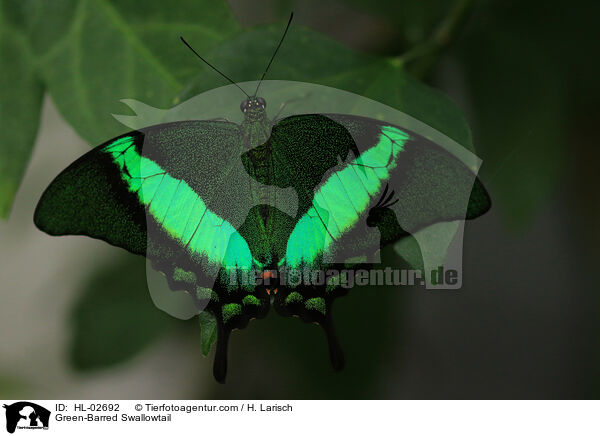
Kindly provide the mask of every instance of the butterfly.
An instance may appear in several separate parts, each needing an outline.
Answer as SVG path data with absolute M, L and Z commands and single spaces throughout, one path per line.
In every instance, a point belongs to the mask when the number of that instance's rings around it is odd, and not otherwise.
M 213 373 L 218 382 L 224 382 L 227 370 L 227 349 L 231 330 L 245 328 L 252 318 L 264 318 L 271 306 L 282 315 L 320 324 L 326 333 L 333 368 L 342 369 L 345 360 L 334 330 L 331 313 L 334 300 L 348 292 L 335 273 L 348 268 L 347 260 L 377 251 L 429 225 L 440 222 L 476 218 L 490 209 L 490 197 L 471 169 L 446 150 L 413 131 L 379 120 L 354 115 L 322 113 L 304 114 L 268 119 L 265 99 L 257 94 L 268 67 L 254 93 L 240 102 L 244 120 L 239 124 L 224 120 L 190 120 L 153 125 L 123 134 L 92 149 L 60 173 L 42 194 L 33 219 L 38 228 L 51 235 L 86 235 L 149 258 L 154 269 L 163 272 L 172 290 L 184 290 L 193 296 L 196 306 L 213 316 L 217 325 L 217 342 Z M 375 257 L 358 264 L 372 267 Z M 332 272 L 324 281 L 311 279 Z

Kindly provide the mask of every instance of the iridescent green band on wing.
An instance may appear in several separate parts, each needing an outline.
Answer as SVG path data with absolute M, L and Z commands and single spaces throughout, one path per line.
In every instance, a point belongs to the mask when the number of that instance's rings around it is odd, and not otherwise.
M 172 238 L 179 242 L 190 254 L 203 256 L 212 264 L 220 265 L 227 269 L 245 269 L 250 270 L 253 266 L 253 259 L 248 244 L 229 222 L 212 212 L 200 197 L 185 181 L 172 177 L 159 165 L 152 160 L 140 155 L 135 148 L 135 137 L 127 136 L 118 139 L 105 147 L 104 152 L 109 153 L 121 172 L 121 176 L 131 192 L 136 193 L 140 201 L 148 210 L 152 216 Z
M 404 148 L 404 144 L 410 139 L 409 135 L 396 127 L 383 126 L 377 144 L 364 152 L 345 167 L 331 175 L 321 186 L 315 194 L 312 207 L 303 215 L 294 228 L 287 242 L 285 262 L 288 268 L 295 268 L 310 265 L 329 248 L 332 243 L 355 225 L 360 215 L 368 206 L 372 198 L 378 194 L 383 182 L 390 177 L 390 171 L 396 167 L 398 155 Z

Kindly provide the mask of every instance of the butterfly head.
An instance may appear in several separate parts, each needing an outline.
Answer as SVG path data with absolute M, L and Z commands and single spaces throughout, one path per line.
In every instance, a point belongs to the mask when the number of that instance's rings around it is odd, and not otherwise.
M 266 118 L 266 101 L 261 97 L 250 97 L 241 102 L 240 108 L 244 114 L 246 119 L 253 121 L 257 121 L 262 120 Z
M 395 212 L 390 208 L 400 200 L 396 199 L 394 201 L 395 190 L 388 194 L 389 187 L 387 184 L 377 204 L 370 209 L 367 217 L 366 224 L 370 227 L 376 227 L 381 225 L 385 225 L 387 221 L 395 221 L 396 217 Z

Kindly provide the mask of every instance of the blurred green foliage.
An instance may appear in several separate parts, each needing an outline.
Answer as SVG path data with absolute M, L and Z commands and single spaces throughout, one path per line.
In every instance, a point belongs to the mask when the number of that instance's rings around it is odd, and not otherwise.
M 592 3 L 575 0 L 566 8 L 556 0 L 541 4 L 508 0 L 416 0 L 386 1 L 346 0 L 332 3 L 331 7 L 365 18 L 355 32 L 370 31 L 368 23 L 385 28 L 384 36 L 371 40 L 367 54 L 331 37 L 313 18 L 330 7 L 327 2 L 258 1 L 248 21 L 260 23 L 265 15 L 284 20 L 294 7 L 297 19 L 267 78 L 312 82 L 348 90 L 393 106 L 429 124 L 470 149 L 474 143 L 483 162 L 482 177 L 506 223 L 515 228 L 524 228 L 555 190 L 568 153 L 569 133 L 578 129 L 579 117 L 599 100 L 600 90 L 593 66 L 597 64 L 598 39 L 595 33 L 597 12 L 581 13 Z M 92 147 L 126 130 L 110 114 L 124 112 L 120 98 L 138 99 L 156 107 L 168 108 L 199 92 L 223 85 L 223 79 L 193 57 L 177 39 L 182 34 L 197 50 L 236 81 L 257 80 L 279 39 L 284 22 L 242 27 L 225 1 L 181 0 L 174 3 L 119 0 L 0 0 L 0 151 L 0 215 L 6 217 L 34 144 L 43 92 L 47 92 L 66 120 Z M 242 340 L 231 339 L 232 366 L 243 365 L 245 377 L 232 371 L 231 384 L 215 396 L 275 396 L 292 392 L 299 397 L 373 397 L 380 386 L 382 369 L 397 358 L 399 294 L 378 289 L 377 298 L 369 298 L 369 289 L 355 289 L 335 306 L 341 341 L 347 352 L 348 369 L 333 378 L 327 368 L 325 344 L 320 332 L 301 323 L 270 316 L 265 322 L 251 323 Z M 184 323 L 169 319 L 152 306 L 146 287 L 143 261 L 124 254 L 87 282 L 74 309 L 71 360 L 80 369 L 102 368 L 133 356 L 164 333 Z M 459 83 L 463 94 L 455 96 L 463 109 L 433 85 L 443 88 L 448 82 Z M 355 26 L 351 23 L 331 23 L 332 34 L 342 26 Z M 208 325 L 201 333 L 207 338 L 213 333 Z M 473 142 L 465 111 L 474 130 Z M 390 251 L 386 259 L 397 261 Z M 272 382 L 266 387 L 265 373 Z
M 173 326 L 172 319 L 165 313 L 156 309 L 149 297 L 146 285 L 146 265 L 143 257 L 120 254 L 114 262 L 100 267 L 83 287 L 81 295 L 73 308 L 71 323 L 73 334 L 69 349 L 71 362 L 78 370 L 86 370 L 102 368 L 121 362 L 135 355 L 152 343 Z
M 0 162 L 0 217 L 6 217 L 10 210 L 11 205 L 30 157 L 38 128 L 40 111 L 44 89 L 34 67 L 35 59 L 25 36 L 10 19 L 2 8 L 0 11 L 0 63 L 1 67 L 0 76 L 0 117 L 2 124 L 0 131 L 0 147 L 2 155 Z
M 30 388 L 27 383 L 17 377 L 13 374 L 0 373 L 0 398 L 15 398 L 24 397 L 24 395 Z

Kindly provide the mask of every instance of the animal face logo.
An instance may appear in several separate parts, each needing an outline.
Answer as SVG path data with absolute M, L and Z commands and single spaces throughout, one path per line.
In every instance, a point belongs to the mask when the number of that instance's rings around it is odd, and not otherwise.
M 23 401 L 3 406 L 6 410 L 6 428 L 9 433 L 14 433 L 17 428 L 22 429 L 47 429 L 49 425 L 49 421 L 51 412 L 45 408 L 34 403 Z

